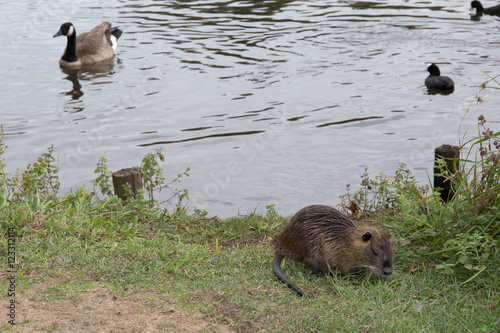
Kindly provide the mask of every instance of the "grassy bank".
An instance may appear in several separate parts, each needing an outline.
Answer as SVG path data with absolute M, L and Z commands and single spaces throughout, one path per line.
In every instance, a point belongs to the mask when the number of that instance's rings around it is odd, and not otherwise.
M 188 215 L 182 210 L 172 215 L 152 206 L 149 200 L 137 200 L 124 205 L 117 200 L 93 201 L 89 191 L 81 190 L 71 196 L 41 200 L 33 199 L 14 203 L 3 198 L 1 202 L 2 230 L 12 225 L 17 225 L 18 239 L 16 246 L 18 291 L 23 292 L 35 284 L 42 286 L 32 298 L 41 302 L 70 298 L 78 302 L 81 293 L 102 284 L 119 297 L 127 297 L 126 289 L 138 290 L 153 308 L 167 304 L 192 312 L 201 312 L 206 319 L 238 331 L 341 332 L 494 332 L 500 329 L 500 290 L 498 273 L 482 274 L 467 282 L 473 274 L 444 274 L 436 269 L 432 261 L 416 259 L 404 253 L 403 240 L 395 233 L 396 273 L 388 280 L 379 280 L 366 274 L 348 277 L 332 276 L 321 278 L 312 276 L 299 265 L 285 263 L 285 272 L 305 290 L 317 296 L 313 299 L 301 299 L 276 280 L 271 271 L 272 251 L 268 240 L 280 231 L 288 218 L 279 216 L 271 210 L 265 215 L 253 215 L 223 220 L 206 216 L 202 213 Z M 22 321 L 14 327 L 4 322 L 1 330 L 22 331 Z M 7 304 L 4 292 L 0 301 Z M 7 289 L 6 278 L 1 280 Z

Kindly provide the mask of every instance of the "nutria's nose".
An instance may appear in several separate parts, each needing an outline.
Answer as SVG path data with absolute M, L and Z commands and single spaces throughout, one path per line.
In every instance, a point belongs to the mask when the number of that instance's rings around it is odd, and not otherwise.
M 392 274 L 393 272 L 393 268 L 391 267 L 384 267 L 382 271 L 382 272 L 384 276 L 388 276 Z

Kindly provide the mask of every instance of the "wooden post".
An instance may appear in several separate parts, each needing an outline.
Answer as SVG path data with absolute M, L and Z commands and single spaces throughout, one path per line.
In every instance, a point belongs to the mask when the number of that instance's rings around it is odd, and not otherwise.
M 129 168 L 122 169 L 113 173 L 112 175 L 114 191 L 117 196 L 123 200 L 127 199 L 129 193 L 125 189 L 126 186 L 130 189 L 134 196 L 136 196 L 139 189 L 142 189 L 142 176 L 141 171 L 139 167 L 135 167 Z
M 447 202 L 452 198 L 455 193 L 453 186 L 449 180 L 445 180 L 445 177 L 436 175 L 442 171 L 437 168 L 437 161 L 444 158 L 445 164 L 444 170 L 447 170 L 450 176 L 454 174 L 459 170 L 459 166 L 458 161 L 460 154 L 459 147 L 445 144 L 435 149 L 434 177 L 434 188 L 440 187 L 441 189 L 439 192 L 442 199 Z

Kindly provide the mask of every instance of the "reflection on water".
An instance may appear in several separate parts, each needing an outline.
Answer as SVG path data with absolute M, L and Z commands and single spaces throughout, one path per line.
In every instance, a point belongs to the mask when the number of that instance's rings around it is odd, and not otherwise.
M 448 95 L 453 93 L 454 92 L 454 88 L 446 90 L 441 90 L 437 89 L 427 88 L 427 91 L 429 95 L 434 95 L 438 94 L 443 95 Z
M 250 131 L 246 132 L 226 133 L 225 133 L 209 135 L 205 136 L 195 137 L 191 137 L 187 139 L 175 141 L 167 141 L 155 142 L 146 144 L 142 144 L 138 146 L 143 146 L 145 147 L 155 145 L 161 145 L 177 143 L 184 142 L 200 140 L 212 138 L 222 137 L 241 136 L 249 135 L 253 135 L 261 133 L 263 133 L 266 131 Z
M 330 126 L 334 125 L 347 124 L 345 123 L 358 122 L 365 121 L 371 119 L 380 119 L 385 117 L 377 116 L 370 116 L 372 117 L 356 118 L 352 119 L 348 119 L 340 121 L 333 122 L 317 125 L 315 126 L 318 128 Z
M 289 4 L 294 2 L 294 0 L 261 1 L 239 1 L 237 0 L 207 4 L 207 2 L 187 0 L 181 0 L 179 1 L 175 1 L 172 7 L 175 9 L 182 9 L 195 10 L 203 13 L 212 14 L 250 15 L 261 15 L 268 16 L 278 11 L 280 11 Z
M 99 157 L 107 157 L 111 169 L 135 166 L 150 149 L 164 147 L 167 158 L 166 179 L 190 166 L 190 178 L 181 184 L 189 189 L 192 206 L 206 209 L 213 214 L 229 215 L 264 210 L 265 204 L 274 203 L 279 213 L 288 214 L 309 203 L 336 204 L 347 183 L 357 184 L 364 169 L 391 174 L 399 162 L 405 162 L 425 181 L 427 168 L 432 168 L 433 149 L 443 143 L 456 144 L 458 127 L 478 85 L 486 78 L 483 72 L 493 75 L 500 73 L 492 31 L 498 31 L 496 17 L 470 17 L 468 2 L 437 0 L 432 2 L 383 0 L 379 1 L 273 1 L 241 0 L 210 2 L 201 0 L 167 1 L 114 1 L 103 4 L 75 3 L 72 12 L 56 6 L 41 19 L 38 9 L 28 4 L 0 4 L 6 18 L 0 25 L 6 31 L 20 31 L 23 39 L 0 35 L 3 46 L 0 73 L 7 83 L 0 91 L 0 100 L 9 101 L 0 110 L 9 141 L 13 168 L 26 166 L 25 156 L 35 156 L 53 143 L 58 148 L 62 183 L 66 190 L 89 182 Z M 102 19 L 111 21 L 125 31 L 118 43 L 118 61 L 79 70 L 58 69 L 61 45 L 50 38 L 64 16 L 69 18 L 83 31 L 88 31 Z M 447 73 L 456 83 L 454 94 L 434 94 L 426 89 L 424 81 L 428 74 L 424 69 L 429 62 L 448 63 Z M 496 95 L 486 91 L 489 96 L 479 108 L 487 114 L 496 103 Z M 469 112 L 462 128 L 475 124 L 476 114 Z
M 63 70 L 67 75 L 66 79 L 72 82 L 72 89 L 69 91 L 64 93 L 64 95 L 66 95 L 70 96 L 74 100 L 78 100 L 84 94 L 81 90 L 81 85 L 78 78 L 78 70 L 72 69 L 70 70 Z
M 79 68 L 75 68 L 61 67 L 61 71 L 68 75 L 64 78 L 68 80 L 72 83 L 72 90 L 64 93 L 64 94 L 72 97 L 72 99 L 78 99 L 85 94 L 82 91 L 82 87 L 79 80 L 94 82 L 98 79 L 110 76 L 114 73 L 113 68 L 115 62 L 114 58 L 97 63 L 86 65 Z
M 72 83 L 72 89 L 61 94 L 71 97 L 64 108 L 65 112 L 75 113 L 84 111 L 85 107 L 83 102 L 77 101 L 85 94 L 79 81 L 88 81 L 92 84 L 106 84 L 105 78 L 112 76 L 114 72 L 113 69 L 116 59 L 112 58 L 98 63 L 85 65 L 86 66 L 75 68 L 61 67 L 61 71 L 66 74 L 65 79 Z

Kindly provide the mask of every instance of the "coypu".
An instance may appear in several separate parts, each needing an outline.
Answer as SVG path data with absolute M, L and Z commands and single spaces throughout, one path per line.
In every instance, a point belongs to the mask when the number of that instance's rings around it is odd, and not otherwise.
M 336 267 L 342 273 L 346 274 L 359 272 L 367 269 L 372 271 L 377 277 L 386 277 L 393 272 L 393 257 L 392 242 L 390 234 L 387 230 L 359 226 L 345 215 L 332 207 L 320 205 L 311 205 L 302 209 L 294 215 L 282 233 L 273 240 L 275 255 L 273 261 L 273 271 L 277 278 L 300 295 L 305 296 L 304 292 L 285 276 L 280 267 L 283 258 L 287 258 L 304 264 L 306 268 L 316 275 L 323 275 Z

